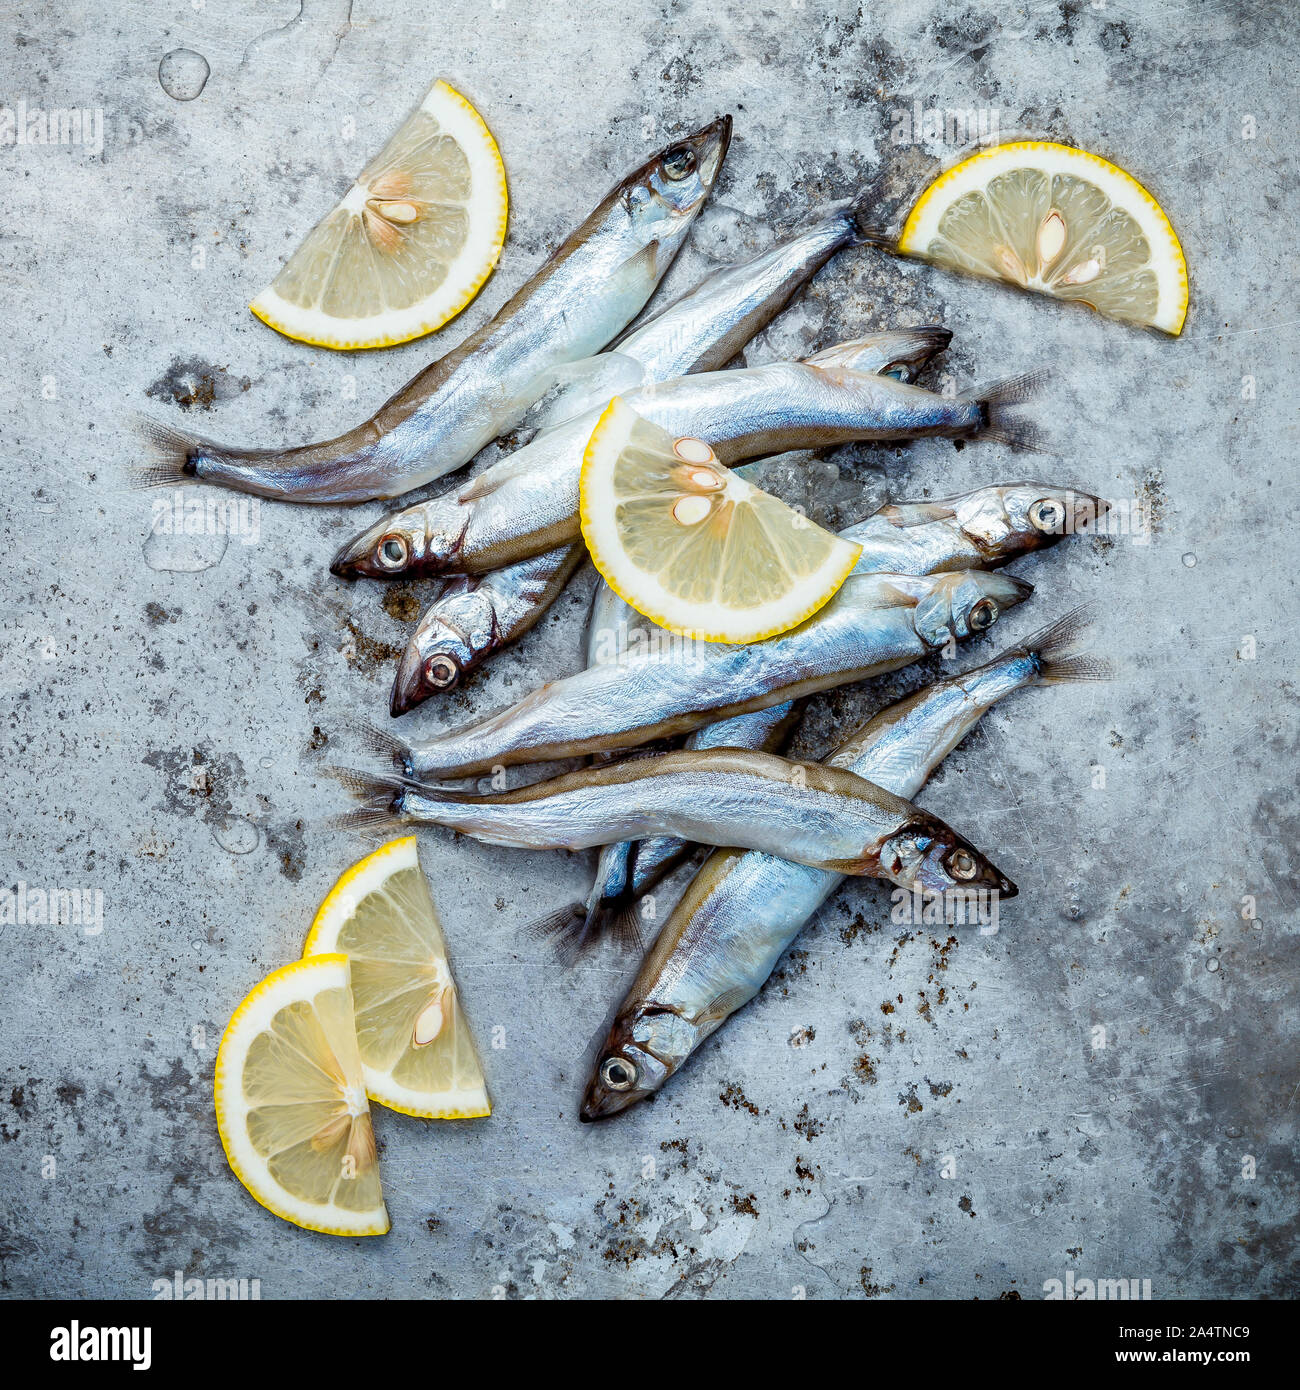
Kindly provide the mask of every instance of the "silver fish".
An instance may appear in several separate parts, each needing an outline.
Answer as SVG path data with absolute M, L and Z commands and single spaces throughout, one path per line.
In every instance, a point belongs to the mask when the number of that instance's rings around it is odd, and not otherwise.
M 926 895 L 979 887 L 1011 897 L 1017 890 L 978 850 L 935 816 L 851 772 L 830 765 L 795 763 L 772 754 L 723 748 L 705 751 L 682 751 L 590 767 L 515 790 L 484 795 L 432 790 L 395 776 L 375 777 L 337 769 L 346 786 L 370 805 L 343 822 L 371 826 L 389 821 L 440 825 L 491 844 L 517 848 L 586 849 L 603 843 L 611 833 L 622 839 L 664 834 L 708 844 L 779 851 L 797 862 L 851 875 L 879 876 Z
M 374 745 L 388 751 L 408 774 L 428 779 L 477 776 L 495 767 L 606 752 L 693 730 L 718 719 L 786 702 L 819 690 L 891 671 L 992 626 L 1000 615 L 1032 594 L 1032 586 L 1004 574 L 960 571 L 937 576 L 853 575 L 818 613 L 788 633 L 746 646 L 678 640 L 547 684 L 495 715 L 410 745 L 379 731 L 371 731 Z
M 492 655 L 533 626 L 556 598 L 585 549 L 577 541 L 491 572 L 487 581 L 477 587 L 471 578 L 446 588 L 422 617 L 400 660 L 391 698 L 391 713 L 399 717 L 436 693 L 451 689 Z M 701 371 L 734 356 L 741 335 L 763 325 L 837 245 L 852 239 L 852 215 L 845 213 L 823 221 L 747 265 L 722 270 L 639 330 L 611 355 L 631 349 L 644 357 L 644 373 Z M 948 344 L 951 334 L 944 328 L 889 331 L 861 341 L 854 356 L 859 368 L 909 380 Z M 710 344 L 722 340 L 724 345 L 710 354 Z M 602 580 L 599 587 L 614 598 Z
M 728 1017 L 757 994 L 790 943 L 843 879 L 838 873 L 821 871 L 760 853 L 720 850 L 709 857 L 660 931 L 599 1049 L 579 1115 L 584 1122 L 611 1116 L 654 1094 Z M 967 673 L 940 681 L 886 709 L 857 731 L 827 760 L 827 765 L 851 770 L 906 798 L 915 798 L 933 770 L 997 700 L 1036 684 L 1103 677 L 1106 667 L 1091 657 L 1068 655 L 1087 620 L 1078 610 L 1034 638 Z
M 624 403 L 675 436 L 692 436 L 710 443 L 723 464 L 797 448 L 814 448 L 855 440 L 890 440 L 925 437 L 969 438 L 983 433 L 1013 444 L 1022 438 L 1003 418 L 1004 407 L 1024 400 L 1037 385 L 1038 373 L 949 398 L 885 376 L 840 365 L 858 345 L 846 344 L 807 360 L 684 377 L 632 391 Z M 585 448 L 599 416 L 592 412 L 549 431 L 457 490 L 386 516 L 341 547 L 330 568 L 337 576 L 391 578 L 450 572 L 485 572 L 579 538 L 579 482 Z
M 1079 491 L 1036 483 L 990 485 L 952 498 L 931 502 L 890 504 L 840 533 L 864 547 L 855 570 L 860 573 L 887 571 L 923 575 L 958 569 L 1000 566 L 1085 528 L 1108 509 L 1104 500 Z M 562 955 L 581 948 L 609 923 L 618 941 L 636 943 L 636 903 L 689 854 L 692 846 L 661 839 L 606 845 L 599 854 L 594 885 L 584 907 L 563 907 L 540 921 L 539 928 L 559 937 Z M 775 711 L 770 709 L 733 717 L 693 733 L 687 746 L 704 747 L 730 746 L 780 751 L 771 741 Z M 613 594 L 600 608 L 600 619 L 625 634 L 637 623 L 649 623 Z
M 716 181 L 729 145 L 732 118 L 726 115 L 663 150 L 617 184 L 596 209 L 490 322 L 415 377 L 363 424 L 334 439 L 290 449 L 233 449 L 146 421 L 142 427 L 158 458 L 135 477 L 146 486 L 198 479 L 266 497 L 318 504 L 348 503 L 396 497 L 462 466 L 490 441 L 511 428 L 568 364 L 600 351 L 641 311 L 673 260 Z

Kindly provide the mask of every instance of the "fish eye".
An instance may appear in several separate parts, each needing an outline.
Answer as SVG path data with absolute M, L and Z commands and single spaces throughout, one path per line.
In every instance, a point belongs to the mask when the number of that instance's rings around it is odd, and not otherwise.
M 604 1060 L 600 1069 L 601 1080 L 610 1089 L 616 1091 L 624 1091 L 633 1087 L 637 1079 L 636 1067 L 621 1056 L 612 1056 Z
M 693 149 L 687 145 L 682 145 L 671 148 L 662 156 L 662 167 L 665 174 L 670 180 L 679 181 L 689 176 L 696 168 L 696 157 Z
M 969 619 L 969 626 L 973 632 L 981 632 L 991 627 L 998 617 L 997 605 L 990 598 L 984 598 L 974 605 L 970 612 Z
M 454 686 L 459 676 L 459 669 L 449 656 L 442 655 L 430 657 L 424 664 L 423 675 L 426 683 L 435 689 L 448 689 Z
M 952 851 L 948 857 L 946 866 L 953 877 L 959 880 L 967 881 L 975 877 L 977 870 L 977 864 L 973 855 L 964 848 L 958 847 Z
M 398 569 L 406 564 L 409 556 L 409 547 L 405 538 L 397 534 L 389 534 L 380 539 L 376 551 L 376 556 L 379 564 L 385 569 Z
M 1039 532 L 1050 533 L 1057 533 L 1062 529 L 1065 519 L 1065 508 L 1059 500 L 1049 498 L 1035 501 L 1028 510 L 1028 516 L 1031 523 Z

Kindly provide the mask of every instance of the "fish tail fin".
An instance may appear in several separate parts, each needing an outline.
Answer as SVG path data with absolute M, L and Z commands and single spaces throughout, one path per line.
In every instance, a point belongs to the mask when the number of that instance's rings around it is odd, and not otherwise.
M 363 804 L 359 807 L 326 820 L 325 827 L 329 829 L 360 829 L 368 831 L 385 831 L 407 819 L 403 811 L 403 799 L 410 785 L 405 777 L 394 774 L 380 774 L 334 766 L 321 769 L 325 774 L 335 779 L 355 798 Z
M 128 469 L 128 482 L 133 489 L 180 485 L 197 478 L 196 459 L 214 446 L 208 441 L 138 413 L 132 420 L 133 429 L 146 450 L 147 460 Z
M 641 951 L 645 945 L 640 926 L 640 898 L 631 897 L 617 906 L 612 905 L 596 923 L 596 928 L 615 941 L 620 949 L 630 954 Z
M 1022 645 L 1038 664 L 1040 682 L 1047 684 L 1110 679 L 1114 673 L 1113 664 L 1105 658 L 1073 650 L 1084 638 L 1095 620 L 1095 608 L 1086 604 L 1077 607 L 1052 624 L 1027 639 Z
M 410 745 L 404 740 L 364 720 L 348 720 L 347 725 L 366 752 L 389 764 L 400 777 L 408 778 L 414 775 L 411 759 L 412 755 Z
M 846 210 L 854 225 L 853 245 L 870 245 L 891 253 L 898 253 L 898 238 L 888 231 L 879 219 L 881 201 L 877 183 L 856 196 Z
M 580 903 L 574 902 L 556 909 L 529 923 L 525 930 L 528 936 L 549 942 L 558 961 L 567 967 L 572 965 L 590 943 L 587 909 Z
M 526 930 L 530 936 L 548 940 L 552 943 L 557 959 L 565 966 L 572 966 L 581 955 L 599 941 L 608 937 L 629 953 L 644 945 L 639 924 L 638 899 L 632 898 L 602 902 L 591 908 L 576 902 L 557 909 L 530 923 Z
M 1033 424 L 1007 416 L 1008 409 L 1034 398 L 1050 374 L 1047 369 L 1038 369 L 986 386 L 973 388 L 957 397 L 960 402 L 978 405 L 982 422 L 977 436 L 1022 452 L 1046 452 L 1041 431 Z

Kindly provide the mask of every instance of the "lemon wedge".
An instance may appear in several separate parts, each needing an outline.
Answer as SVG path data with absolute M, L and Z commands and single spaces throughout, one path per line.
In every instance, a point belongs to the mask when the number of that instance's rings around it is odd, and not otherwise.
M 508 205 L 504 166 L 492 135 L 473 106 L 447 83 L 439 80 L 375 159 L 368 164 L 341 202 L 311 231 L 273 281 L 250 305 L 251 311 L 271 327 L 297 341 L 338 349 L 376 348 L 402 343 L 436 330 L 468 305 L 496 267 L 505 237 Z
M 216 1063 L 215 1104 L 219 1131 L 230 1165 L 251 1194 L 273 1213 L 297 1225 L 330 1234 L 357 1236 L 384 1234 L 390 1226 L 381 1191 L 376 1151 L 356 1037 L 348 961 L 345 955 L 331 954 L 293 963 L 269 975 L 240 1003 L 223 1036 Z
M 1187 269 L 1180 242 L 1162 208 L 1145 188 L 1123 170 L 1094 154 L 1056 143 L 1033 141 L 1010 143 L 981 150 L 934 180 L 911 211 L 898 242 L 899 251 L 976 275 L 1003 280 L 1058 299 L 1082 302 L 1108 317 L 1157 328 L 1174 335 L 1181 331 L 1188 307 Z
M 708 641 L 746 643 L 785 632 L 818 611 L 837 591 L 854 566 L 862 547 L 827 532 L 776 498 L 760 490 L 720 464 L 709 445 L 695 438 L 676 439 L 615 397 L 601 417 L 586 448 L 580 482 L 581 529 L 595 565 L 609 585 L 637 611 L 673 633 Z
M 385 844 L 345 872 L 322 903 L 306 940 L 304 958 L 342 951 L 350 959 L 358 1045 L 367 1095 L 385 1106 L 419 1118 L 460 1119 L 490 1114 L 482 1070 L 448 963 L 447 949 L 427 882 L 418 862 L 416 837 L 410 835 Z

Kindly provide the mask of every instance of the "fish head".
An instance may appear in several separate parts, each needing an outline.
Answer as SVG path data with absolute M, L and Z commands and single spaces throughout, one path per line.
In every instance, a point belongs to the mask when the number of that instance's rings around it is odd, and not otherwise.
M 1034 550 L 1053 545 L 1063 537 L 1088 528 L 1108 510 L 1108 504 L 1101 498 L 1071 489 L 1031 481 L 982 488 L 952 502 L 960 528 L 990 564 L 1003 564 Z
M 701 1031 L 676 1012 L 643 1003 L 619 1012 L 597 1057 L 578 1115 L 585 1124 L 615 1115 L 656 1093 L 702 1040 Z
M 625 180 L 624 195 L 633 218 L 645 215 L 677 225 L 676 232 L 670 229 L 657 238 L 661 241 L 682 237 L 707 199 L 717 179 L 728 149 L 733 123 L 728 114 L 664 148 Z
M 454 557 L 463 529 L 454 533 L 442 524 L 441 509 L 427 504 L 419 504 L 387 515 L 355 536 L 340 548 L 330 565 L 331 573 L 349 579 L 360 577 L 387 579 L 415 577 L 422 574 L 442 572 Z
M 880 855 L 881 869 L 891 881 L 907 890 L 929 896 L 940 894 L 975 893 L 989 895 L 994 899 L 1016 897 L 1018 888 L 977 849 L 944 822 L 920 811 L 885 842 Z
M 994 571 L 967 570 L 935 575 L 917 602 L 913 617 L 913 625 L 918 635 L 930 648 L 941 648 L 954 640 L 961 641 L 986 631 L 1007 611 L 1033 594 L 1033 586 L 1015 577 Z
M 393 718 L 405 714 L 432 696 L 455 689 L 463 679 L 482 662 L 486 643 L 463 630 L 457 622 L 437 611 L 439 605 L 435 604 L 422 620 L 406 646 L 399 660 L 391 695 L 390 707 Z
M 806 363 L 820 367 L 838 367 L 890 377 L 910 385 L 933 359 L 947 348 L 952 338 L 951 331 L 941 326 L 891 330 L 838 344 L 804 359 Z

